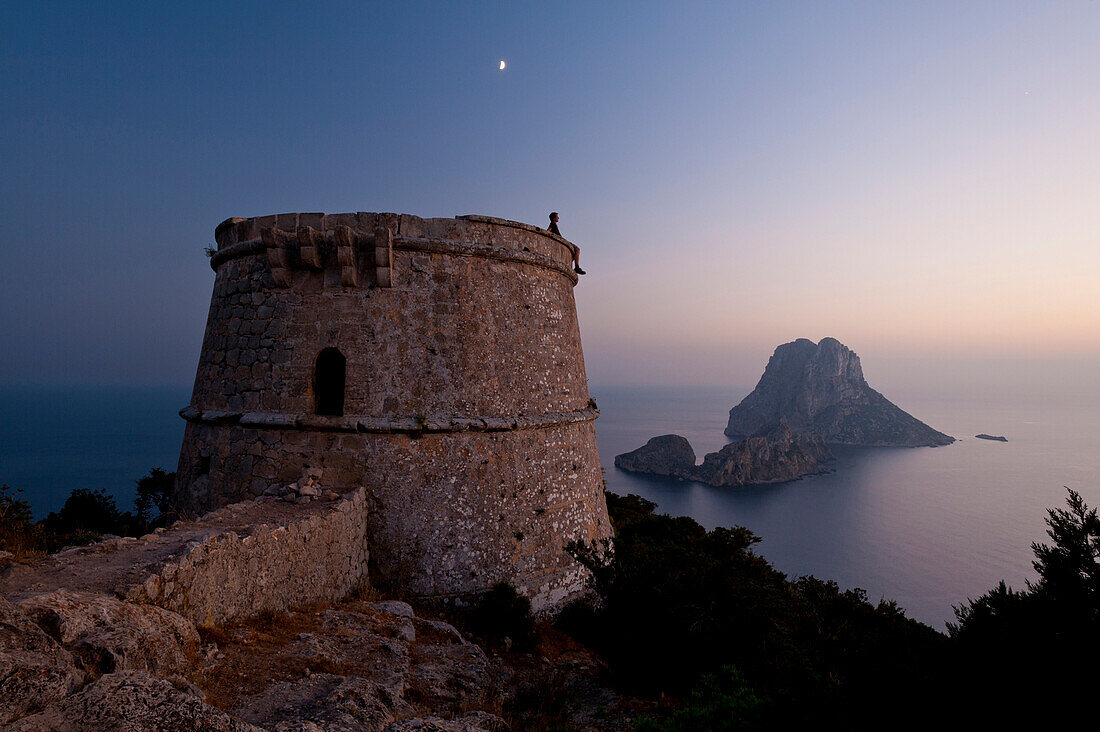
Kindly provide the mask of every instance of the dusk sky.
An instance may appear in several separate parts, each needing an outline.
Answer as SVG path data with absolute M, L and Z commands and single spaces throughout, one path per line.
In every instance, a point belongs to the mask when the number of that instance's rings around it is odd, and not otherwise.
M 927 379 L 940 368 L 988 373 L 991 364 L 1061 359 L 1081 370 L 1100 365 L 1100 2 L 961 2 L 655 3 L 233 3 L 5 3 L 0 6 L 0 214 L 0 384 L 189 384 L 194 376 L 214 276 L 203 253 L 221 219 L 290 211 L 398 211 L 427 217 L 479 213 L 544 225 L 549 210 L 561 211 L 561 233 L 581 246 L 586 275 L 575 289 L 590 380 L 600 384 L 754 384 L 775 345 L 801 337 L 835 336 L 860 354 L 872 383 Z

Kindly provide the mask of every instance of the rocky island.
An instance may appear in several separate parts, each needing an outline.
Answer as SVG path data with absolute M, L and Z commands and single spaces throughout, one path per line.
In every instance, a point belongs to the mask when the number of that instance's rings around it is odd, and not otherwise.
M 667 434 L 651 438 L 644 446 L 632 451 L 618 455 L 614 459 L 615 466 L 625 471 L 686 480 L 691 480 L 696 467 L 696 459 L 694 451 L 687 439 L 677 434 Z
M 786 421 L 767 433 L 746 438 L 728 444 L 719 451 L 707 454 L 700 465 L 695 465 L 695 454 L 686 438 L 673 434 L 654 437 L 644 447 L 615 457 L 615 466 L 626 471 L 699 482 L 718 487 L 732 487 L 786 482 L 808 475 L 827 472 L 826 462 L 834 458 L 820 436 L 807 434 L 795 435 Z
M 993 441 L 1006 442 L 1009 440 L 1004 436 L 996 436 L 982 433 L 975 436 L 978 439 Z
M 755 389 L 731 411 L 725 435 L 736 438 L 755 435 L 774 428 L 784 418 L 795 434 L 817 434 L 828 444 L 867 446 L 940 446 L 954 443 L 954 438 L 932 428 L 896 406 L 866 383 L 858 355 L 834 338 L 825 338 L 816 344 L 805 338 L 778 346 Z
M 814 434 L 795 434 L 785 420 L 769 432 L 730 443 L 717 452 L 708 454 L 695 472 L 695 479 L 713 486 L 736 486 L 787 482 L 809 475 L 828 472 L 829 468 L 824 464 L 835 458 L 821 437 Z
M 827 337 L 816 344 L 805 338 L 777 347 L 754 391 L 731 410 L 725 434 L 735 440 L 716 452 L 706 455 L 700 465 L 695 464 L 695 452 L 684 437 L 672 434 L 655 437 L 642 447 L 615 457 L 615 466 L 626 471 L 699 482 L 714 486 L 738 486 L 784 482 L 829 470 L 824 464 L 834 458 L 826 444 L 869 446 L 936 446 L 954 443 L 954 438 L 932 428 L 902 410 L 866 383 L 858 355 L 835 339 Z M 986 439 L 1001 439 L 986 435 L 977 436 Z

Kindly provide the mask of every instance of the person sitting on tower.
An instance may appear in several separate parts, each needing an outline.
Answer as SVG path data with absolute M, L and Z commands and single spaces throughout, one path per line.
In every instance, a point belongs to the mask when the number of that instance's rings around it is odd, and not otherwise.
M 557 223 L 559 219 L 559 212 L 551 212 L 549 215 L 550 223 L 548 227 L 549 232 L 556 235 L 561 236 Z M 579 266 L 579 247 L 572 247 L 574 270 L 578 275 L 583 275 L 587 273 Z

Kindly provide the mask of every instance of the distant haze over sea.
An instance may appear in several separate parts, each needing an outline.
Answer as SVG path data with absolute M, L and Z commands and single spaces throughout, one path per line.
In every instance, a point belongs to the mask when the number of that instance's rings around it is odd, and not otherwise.
M 1093 376 L 1100 372 L 1100 355 L 1081 353 L 1056 354 L 1035 349 L 1015 349 L 1010 354 L 964 355 L 954 352 L 886 349 L 875 343 L 846 338 L 845 333 L 794 331 L 772 341 L 754 343 L 741 348 L 721 344 L 703 348 L 669 344 L 636 346 L 603 344 L 583 329 L 585 313 L 581 312 L 587 370 L 591 384 L 627 386 L 735 386 L 746 394 L 754 387 L 777 345 L 804 337 L 816 342 L 825 337 L 836 337 L 859 356 L 869 385 L 897 403 L 909 396 L 967 396 L 976 393 L 994 397 L 1004 394 L 1021 396 L 1056 395 L 1063 392 L 1062 383 L 1093 384 L 1092 389 L 1100 394 L 1100 381 Z
M 80 386 L 54 387 L 36 386 L 17 388 L 0 387 L 0 482 L 24 490 L 23 497 L 29 500 L 37 518 L 59 508 L 74 488 L 101 489 L 116 497 L 122 510 L 132 510 L 136 481 L 154 467 L 175 471 L 185 424 L 176 412 L 189 401 L 191 387 L 100 387 Z

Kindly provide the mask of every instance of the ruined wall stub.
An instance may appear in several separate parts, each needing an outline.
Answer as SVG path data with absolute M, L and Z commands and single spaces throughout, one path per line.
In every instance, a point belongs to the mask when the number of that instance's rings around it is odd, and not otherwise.
M 192 513 L 209 510 L 296 480 L 306 466 L 323 470 L 322 485 L 342 492 L 363 485 L 368 490 L 372 578 L 416 597 L 467 596 L 508 580 L 528 594 L 537 608 L 556 604 L 579 589 L 585 573 L 562 549 L 568 541 L 610 537 L 593 422 L 598 414 L 589 399 L 573 292 L 572 243 L 531 226 L 477 215 L 440 220 L 385 213 L 318 214 L 302 213 L 228 220 L 216 228 L 215 285 L 191 404 L 181 412 L 187 423 L 178 472 L 177 497 Z M 332 382 L 316 379 L 343 367 L 342 405 L 332 397 Z

